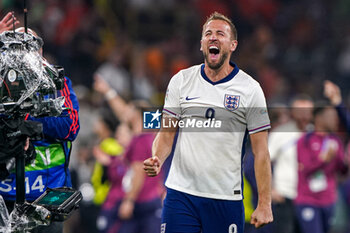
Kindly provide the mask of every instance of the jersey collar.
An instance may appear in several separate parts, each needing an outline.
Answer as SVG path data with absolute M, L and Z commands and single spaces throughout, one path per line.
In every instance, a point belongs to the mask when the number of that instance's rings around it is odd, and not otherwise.
M 228 75 L 224 78 L 218 81 L 214 82 L 209 79 L 205 73 L 204 69 L 205 65 L 206 64 L 202 64 L 201 69 L 201 76 L 208 82 L 213 85 L 216 85 L 222 83 L 227 82 L 234 78 L 234 77 L 239 71 L 239 69 L 237 65 L 231 61 L 230 60 L 230 65 L 234 68 L 229 75 Z

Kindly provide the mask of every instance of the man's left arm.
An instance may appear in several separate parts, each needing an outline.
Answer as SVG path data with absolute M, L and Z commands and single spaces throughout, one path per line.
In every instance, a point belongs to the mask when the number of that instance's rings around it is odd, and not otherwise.
M 27 120 L 32 120 L 40 122 L 43 124 L 43 133 L 47 138 L 54 139 L 73 141 L 76 137 L 78 133 L 80 128 L 78 112 L 79 111 L 79 107 L 77 98 L 72 86 L 71 80 L 65 77 L 64 88 L 57 93 L 61 96 L 65 97 L 64 107 L 68 110 L 64 110 L 60 116 L 56 117 L 48 117 L 36 118 L 29 116 Z
M 261 227 L 273 221 L 273 218 L 271 206 L 271 167 L 270 158 L 269 154 L 267 140 L 268 136 L 267 129 L 256 133 L 250 134 L 250 138 L 255 161 L 254 162 L 255 175 L 257 184 L 258 192 L 258 203 L 257 207 L 253 213 L 251 217 L 251 224 L 255 225 L 256 228 Z

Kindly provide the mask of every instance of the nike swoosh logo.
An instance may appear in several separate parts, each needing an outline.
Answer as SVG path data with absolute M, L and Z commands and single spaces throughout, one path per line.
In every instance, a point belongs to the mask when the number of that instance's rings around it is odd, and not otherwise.
M 200 98 L 201 97 L 194 97 L 190 98 L 188 95 L 185 99 L 188 101 Z

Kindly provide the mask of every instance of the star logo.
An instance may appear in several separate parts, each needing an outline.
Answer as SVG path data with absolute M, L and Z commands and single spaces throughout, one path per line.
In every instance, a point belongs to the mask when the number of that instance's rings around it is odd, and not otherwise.
M 159 109 L 156 109 L 158 110 L 154 113 L 151 113 L 152 117 L 151 123 L 152 122 L 155 120 L 159 121 L 159 117 L 161 116 L 161 113 L 159 113 Z

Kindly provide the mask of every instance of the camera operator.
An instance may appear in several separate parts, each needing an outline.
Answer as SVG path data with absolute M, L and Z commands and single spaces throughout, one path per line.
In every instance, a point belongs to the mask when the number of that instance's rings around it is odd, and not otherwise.
M 77 98 L 72 88 L 71 80 L 65 76 L 64 89 L 57 91 L 57 96 L 65 96 L 64 108 L 66 108 L 59 117 L 47 117 L 37 118 L 27 115 L 26 120 L 40 121 L 43 125 L 43 130 L 44 140 L 32 142 L 35 148 L 36 153 L 36 157 L 33 163 L 26 165 L 25 170 L 25 197 L 27 201 L 31 202 L 38 198 L 46 189 L 47 187 L 54 188 L 66 186 L 71 187 L 71 180 L 68 168 L 69 158 L 72 146 L 72 142 L 76 137 L 80 127 L 78 113 L 79 107 Z M 16 197 L 16 185 L 15 174 L 11 173 L 5 180 L 0 183 L 0 195 L 2 195 L 10 212 L 13 208 Z M 29 232 L 36 233 L 47 232 L 54 233 L 63 233 L 63 222 L 53 222 L 48 226 L 39 226 Z M 38 36 L 33 30 L 28 29 L 28 33 Z M 16 32 L 24 32 L 24 28 L 18 28 Z

